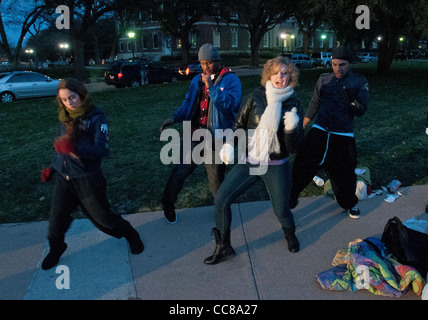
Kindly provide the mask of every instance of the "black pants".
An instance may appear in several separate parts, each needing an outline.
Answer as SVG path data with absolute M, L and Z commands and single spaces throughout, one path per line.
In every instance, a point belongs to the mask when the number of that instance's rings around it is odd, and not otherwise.
M 165 187 L 161 201 L 164 209 L 171 210 L 175 208 L 175 203 L 185 181 L 198 166 L 192 159 L 190 164 L 184 164 L 182 152 L 181 154 L 180 163 L 175 165 L 172 171 Z M 209 187 L 213 197 L 214 197 L 224 178 L 226 167 L 223 163 L 219 164 L 215 164 L 215 153 L 214 149 L 211 153 L 212 159 L 211 164 L 205 163 L 203 164 L 207 175 Z M 198 143 L 192 142 L 190 153 Z
M 48 239 L 58 239 L 63 240 L 67 231 L 71 225 L 72 219 L 71 215 L 77 208 L 80 205 L 85 214 L 98 229 L 116 238 L 121 238 L 132 229 L 130 223 L 119 215 L 112 213 L 106 194 L 106 182 L 103 174 L 96 174 L 74 179 L 67 180 L 59 174 L 56 175 L 49 222 Z
M 324 168 L 331 182 L 332 188 L 338 203 L 343 209 L 350 209 L 358 203 L 358 199 L 355 194 L 356 190 L 356 178 L 355 169 L 357 165 L 357 152 L 354 138 L 329 133 L 313 127 L 305 137 L 297 153 L 292 172 L 292 180 L 291 203 L 296 203 L 299 196 L 305 187 L 309 184 L 320 169 Z

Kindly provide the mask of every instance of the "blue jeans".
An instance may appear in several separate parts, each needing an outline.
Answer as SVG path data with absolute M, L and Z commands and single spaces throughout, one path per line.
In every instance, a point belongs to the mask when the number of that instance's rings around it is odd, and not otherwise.
M 215 208 L 215 216 L 216 228 L 220 231 L 222 235 L 230 231 L 232 216 L 230 207 L 233 201 L 242 194 L 259 179 L 262 179 L 267 189 L 272 205 L 273 211 L 284 230 L 295 228 L 295 224 L 293 215 L 289 207 L 290 179 L 290 170 L 288 161 L 280 165 L 269 165 L 267 172 L 263 175 L 250 175 L 249 169 L 255 166 L 248 163 L 244 164 L 236 164 L 231 171 L 227 174 L 216 195 L 214 200 Z

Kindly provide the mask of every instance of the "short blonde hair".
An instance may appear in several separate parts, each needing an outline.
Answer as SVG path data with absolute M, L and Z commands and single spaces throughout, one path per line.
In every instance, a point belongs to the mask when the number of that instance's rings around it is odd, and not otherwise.
M 281 56 L 268 60 L 265 64 L 262 73 L 261 81 L 261 85 L 265 87 L 266 86 L 266 82 L 270 80 L 271 76 L 279 71 L 281 64 L 284 64 L 290 77 L 289 84 L 292 88 L 296 87 L 298 83 L 299 71 L 291 61 L 286 57 Z

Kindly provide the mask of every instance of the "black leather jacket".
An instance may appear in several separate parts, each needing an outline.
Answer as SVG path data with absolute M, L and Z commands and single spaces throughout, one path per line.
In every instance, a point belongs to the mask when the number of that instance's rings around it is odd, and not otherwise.
M 295 153 L 299 142 L 303 135 L 302 123 L 303 119 L 303 112 L 296 94 L 295 93 L 282 103 L 282 114 L 281 119 L 277 133 L 277 136 L 280 143 L 280 153 L 273 154 L 269 155 L 271 160 L 279 160 L 288 157 L 289 153 Z M 266 95 L 266 91 L 264 87 L 261 86 L 256 89 L 241 108 L 236 118 L 235 122 L 234 129 L 239 129 L 241 128 L 245 130 L 252 129 L 256 129 L 260 122 L 260 119 L 267 105 Z M 290 132 L 286 132 L 285 130 L 283 118 L 285 111 L 291 111 L 292 107 L 297 107 L 297 112 L 300 118 L 299 123 L 296 129 Z

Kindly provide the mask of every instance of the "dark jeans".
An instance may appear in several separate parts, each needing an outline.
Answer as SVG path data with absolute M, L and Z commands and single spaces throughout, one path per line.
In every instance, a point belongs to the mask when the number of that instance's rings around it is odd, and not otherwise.
M 98 229 L 116 238 L 120 238 L 132 228 L 129 222 L 118 215 L 111 212 L 109 203 L 106 194 L 106 182 L 103 174 L 96 174 L 69 180 L 64 179 L 60 174 L 56 174 L 49 221 L 49 230 L 48 239 L 55 238 L 63 240 L 67 231 L 71 225 L 72 219 L 71 215 L 77 208 L 79 204 L 85 214 Z
M 256 167 L 248 163 L 244 164 L 236 164 L 230 172 L 226 176 L 215 197 L 215 217 L 216 227 L 223 235 L 230 230 L 232 218 L 230 206 L 234 200 L 242 194 L 259 179 L 262 179 L 267 188 L 272 205 L 273 211 L 281 225 L 285 229 L 290 229 L 295 227 L 294 217 L 289 207 L 290 175 L 289 162 L 279 165 L 269 165 L 267 171 L 264 175 L 250 175 L 250 167 Z
M 291 203 L 296 202 L 303 189 L 309 184 L 320 169 L 324 168 L 330 180 L 337 201 L 340 206 L 345 209 L 350 209 L 358 203 L 358 199 L 355 194 L 356 190 L 356 178 L 355 169 L 357 165 L 357 152 L 354 138 L 332 134 L 313 128 L 305 137 L 298 151 L 294 162 L 292 174 L 293 178 L 292 180 Z
M 191 175 L 198 165 L 193 162 L 193 159 L 190 164 L 184 164 L 182 154 L 181 152 L 180 163 L 175 165 L 166 184 L 161 201 L 165 210 L 171 210 L 175 208 L 174 205 L 186 179 Z M 212 154 L 212 164 L 204 163 L 205 170 L 207 175 L 210 190 L 213 196 L 214 197 L 224 178 L 226 167 L 224 164 L 215 164 L 215 152 L 213 149 Z M 192 143 L 191 151 L 194 148 L 197 143 Z

